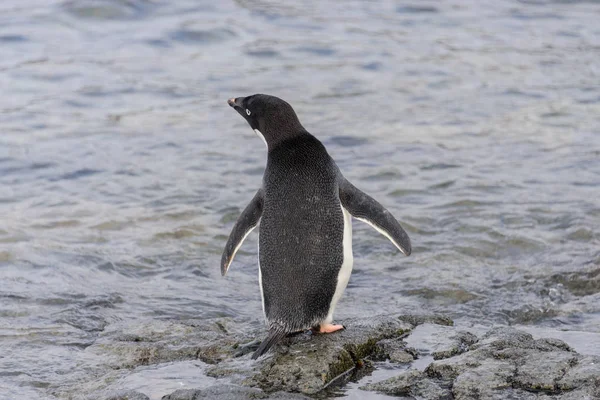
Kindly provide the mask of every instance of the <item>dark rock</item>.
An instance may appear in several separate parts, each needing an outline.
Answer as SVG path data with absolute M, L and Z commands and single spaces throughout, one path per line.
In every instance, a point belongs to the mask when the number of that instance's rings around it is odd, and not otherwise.
M 268 392 L 276 391 L 297 392 L 308 394 L 315 394 L 339 379 L 341 383 L 346 378 L 357 372 L 365 365 L 364 359 L 371 356 L 382 358 L 381 348 L 377 343 L 383 339 L 397 338 L 411 330 L 414 326 L 397 318 L 375 317 L 367 321 L 363 320 L 346 321 L 347 329 L 339 333 L 328 335 L 301 336 L 290 338 L 289 347 L 277 351 L 274 355 L 261 360 L 260 372 L 245 382 L 246 384 L 259 387 Z
M 258 387 L 267 392 L 277 391 L 296 392 L 312 395 L 332 386 L 341 384 L 352 378 L 357 379 L 367 373 L 371 372 L 370 361 L 394 358 L 406 359 L 415 357 L 408 352 L 406 357 L 400 356 L 400 352 L 405 350 L 405 344 L 400 340 L 418 324 L 429 322 L 439 322 L 450 326 L 453 321 L 437 316 L 411 316 L 389 317 L 376 316 L 366 320 L 351 320 L 346 322 L 347 330 L 331 335 L 318 335 L 308 338 L 302 335 L 292 339 L 287 348 L 280 349 L 272 356 L 261 360 L 260 372 L 244 382 L 245 384 Z
M 581 296 L 592 295 L 600 292 L 600 268 L 598 268 L 593 270 L 571 273 L 563 275 L 555 275 L 550 278 L 553 284 L 559 283 L 563 285 L 575 296 Z
M 244 400 L 267 399 L 293 400 L 310 399 L 307 397 L 299 394 L 283 393 L 279 393 L 267 394 L 256 388 L 245 387 L 234 385 L 227 385 L 225 384 L 212 386 L 204 389 L 181 389 L 176 391 L 171 394 L 162 397 L 162 400 L 194 400 L 207 399 L 230 400 Z
M 479 341 L 475 341 L 472 336 L 463 334 L 457 336 L 449 327 L 448 338 L 457 337 L 463 344 L 472 343 L 463 353 L 432 362 L 423 372 L 412 370 L 407 371 L 394 378 L 361 387 L 361 389 L 376 391 L 388 394 L 428 398 L 483 399 L 537 399 L 548 398 L 564 400 L 571 399 L 591 399 L 600 398 L 600 357 L 583 356 L 575 352 L 565 343 L 556 339 L 534 339 L 530 334 L 510 328 L 501 328 L 493 329 L 483 335 Z
M 407 348 L 402 336 L 397 338 L 389 339 L 384 339 L 378 342 L 380 349 L 379 353 L 371 357 L 373 360 L 380 361 L 388 360 L 394 363 L 409 363 L 418 358 L 417 351 L 412 348 Z
M 595 387 L 598 391 L 598 398 L 600 398 L 600 376 L 599 369 L 600 357 L 588 356 L 582 356 L 578 358 L 577 363 L 569 368 L 557 383 L 559 388 L 565 390 L 570 390 L 574 388 L 584 386 Z
M 432 381 L 421 371 L 411 369 L 397 376 L 384 381 L 363 386 L 359 389 L 370 391 L 374 391 L 393 396 L 407 396 L 418 397 L 433 400 L 449 400 L 453 398 L 451 390 L 445 385 Z
M 447 317 L 439 315 L 425 315 L 419 314 L 417 315 L 401 315 L 397 318 L 412 325 L 416 326 L 428 323 L 445 326 L 453 326 L 454 324 L 453 320 Z
M 149 400 L 149 397 L 144 394 L 131 390 L 125 390 L 127 391 L 122 391 L 116 392 L 109 394 L 106 398 L 106 400 Z
M 510 327 L 495 328 L 484 334 L 479 342 L 471 347 L 474 349 L 486 347 L 491 347 L 495 349 L 501 350 L 505 348 L 520 348 L 533 349 L 543 351 L 551 351 L 558 350 L 573 351 L 568 345 L 562 341 L 557 339 L 546 338 L 534 340 L 532 335 L 526 332 L 517 330 Z
M 86 350 L 91 354 L 102 354 L 105 361 L 111 368 L 118 369 L 124 368 L 130 369 L 143 365 L 150 365 L 172 361 L 193 360 L 198 359 L 208 364 L 215 364 L 226 358 L 230 358 L 239 342 L 252 340 L 251 334 L 256 332 L 240 329 L 232 320 L 224 318 L 210 321 L 161 321 L 153 320 L 145 322 L 137 322 L 134 326 L 116 324 L 105 330 L 95 343 Z
M 287 338 L 268 354 L 257 361 L 252 361 L 245 345 L 266 334 L 262 325 L 240 324 L 226 318 L 204 321 L 168 321 L 152 320 L 130 324 L 125 322 L 111 325 L 105 329 L 95 343 L 86 349 L 86 356 L 98 361 L 86 372 L 90 380 L 70 389 L 63 387 L 56 390 L 57 394 L 68 396 L 78 389 L 104 400 L 106 392 L 119 386 L 115 383 L 134 372 L 162 364 L 200 360 L 206 379 L 218 378 L 223 385 L 202 389 L 175 392 L 168 396 L 205 396 L 208 390 L 219 390 L 219 397 L 225 396 L 230 391 L 232 397 L 249 396 L 256 397 L 265 393 L 283 397 L 276 392 L 315 394 L 331 387 L 341 385 L 351 378 L 357 379 L 373 371 L 372 362 L 378 360 L 389 360 L 393 362 L 409 362 L 416 357 L 416 350 L 408 349 L 403 339 L 417 324 L 435 322 L 451 325 L 453 321 L 439 316 L 377 316 L 367 319 L 345 320 L 348 330 L 330 335 L 313 335 L 306 333 Z
M 566 373 L 571 367 L 577 364 L 578 354 L 564 351 L 553 351 L 545 352 L 541 357 L 539 351 L 533 351 L 529 350 L 517 358 L 516 372 L 511 382 L 515 386 L 530 391 L 543 391 L 549 393 L 555 393 L 560 392 L 558 382 Z
M 456 329 L 452 326 L 438 325 L 429 323 L 425 323 L 415 328 L 405 340 L 407 346 L 417 349 L 421 349 L 421 356 L 427 356 L 431 355 L 434 359 L 444 359 L 465 352 L 474 344 L 478 341 L 477 336 L 472 333 Z M 416 353 L 415 359 L 418 357 Z
M 567 400 L 600 398 L 600 357 L 580 355 L 558 339 L 535 339 L 530 334 L 510 328 L 493 329 L 477 338 L 474 334 L 456 329 L 448 318 L 433 316 L 405 316 L 378 316 L 344 321 L 348 330 L 328 335 L 314 335 L 306 333 L 287 338 L 269 353 L 256 361 L 250 360 L 247 344 L 264 336 L 265 330 L 258 324 L 240 324 L 226 318 L 207 321 L 148 321 L 144 323 L 110 325 L 95 343 L 85 350 L 87 368 L 72 382 L 53 389 L 57 397 L 123 400 L 141 400 L 149 398 L 136 391 L 110 391 L 123 388 L 122 382 L 130 375 L 174 363 L 192 363 L 199 372 L 201 389 L 179 390 L 163 397 L 164 400 L 187 400 L 204 398 L 233 399 L 302 399 L 306 395 L 320 397 L 336 393 L 334 388 L 371 373 L 379 360 L 388 363 L 411 363 L 419 357 L 416 347 L 423 357 L 414 366 L 433 360 L 423 371 L 415 369 L 405 370 L 391 379 L 366 385 L 360 388 L 390 395 L 430 399 L 542 399 Z
M 469 348 L 469 347 L 477 342 L 477 337 L 473 334 L 469 332 L 461 331 L 457 331 L 456 333 L 448 336 L 448 342 L 450 342 L 446 344 L 447 347 L 441 350 L 436 351 L 432 353 L 434 359 L 436 360 L 448 358 L 466 352 Z

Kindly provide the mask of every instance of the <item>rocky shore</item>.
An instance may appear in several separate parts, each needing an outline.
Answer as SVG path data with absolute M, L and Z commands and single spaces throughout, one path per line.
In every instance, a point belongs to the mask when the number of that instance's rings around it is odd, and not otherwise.
M 499 327 L 480 334 L 456 329 L 450 319 L 439 316 L 397 315 L 343 321 L 348 328 L 340 333 L 328 335 L 301 334 L 288 338 L 272 352 L 255 362 L 249 360 L 253 342 L 263 334 L 261 327 L 238 324 L 228 318 L 209 321 L 148 321 L 144 323 L 114 325 L 105 330 L 97 341 L 85 350 L 87 362 L 77 380 L 59 388 L 51 389 L 52 394 L 60 398 L 111 400 L 142 400 L 146 399 L 187 400 L 206 398 L 231 399 L 284 399 L 323 398 L 341 391 L 348 381 L 359 382 L 358 388 L 366 398 L 373 392 L 390 396 L 431 399 L 600 399 L 600 357 L 578 354 L 561 340 L 548 338 L 535 339 L 528 333 L 508 327 Z M 198 387 L 186 387 L 167 394 L 123 389 L 128 377 L 152 366 L 173 365 L 192 361 L 199 372 Z M 391 378 L 373 382 L 369 377 L 380 365 L 395 373 Z M 411 346 L 412 336 L 429 331 L 428 345 L 420 345 L 418 349 Z

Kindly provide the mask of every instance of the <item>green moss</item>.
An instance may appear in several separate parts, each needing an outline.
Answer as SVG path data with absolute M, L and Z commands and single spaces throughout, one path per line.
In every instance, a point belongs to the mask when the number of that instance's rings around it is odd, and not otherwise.
M 337 377 L 342 374 L 350 370 L 355 367 L 355 362 L 351 355 L 348 351 L 344 349 L 340 353 L 337 360 L 329 365 L 328 371 L 325 378 L 325 384 L 330 382 Z

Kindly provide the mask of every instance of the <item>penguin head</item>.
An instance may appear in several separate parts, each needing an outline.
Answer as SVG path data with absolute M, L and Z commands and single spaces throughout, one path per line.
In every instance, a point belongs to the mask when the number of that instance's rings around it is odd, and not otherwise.
M 290 104 L 277 97 L 263 94 L 250 95 L 252 96 L 232 98 L 228 100 L 228 104 L 235 109 L 264 140 L 269 148 L 285 140 L 306 132 L 300 123 L 296 114 Z

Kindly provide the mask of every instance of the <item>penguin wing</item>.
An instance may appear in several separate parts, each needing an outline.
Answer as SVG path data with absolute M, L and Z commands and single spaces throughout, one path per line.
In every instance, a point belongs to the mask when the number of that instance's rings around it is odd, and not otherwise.
M 264 197 L 263 199 L 263 190 L 259 189 L 254 197 L 244 210 L 236 222 L 230 234 L 223 253 L 221 261 L 221 272 L 223 276 L 227 273 L 229 267 L 236 253 L 246 237 L 256 226 L 259 222 L 262 214 Z
M 353 217 L 370 225 L 380 233 L 389 239 L 401 252 L 407 256 L 411 254 L 411 243 L 408 235 L 391 213 L 370 196 L 358 189 L 342 176 L 339 185 L 339 194 L 342 205 Z

